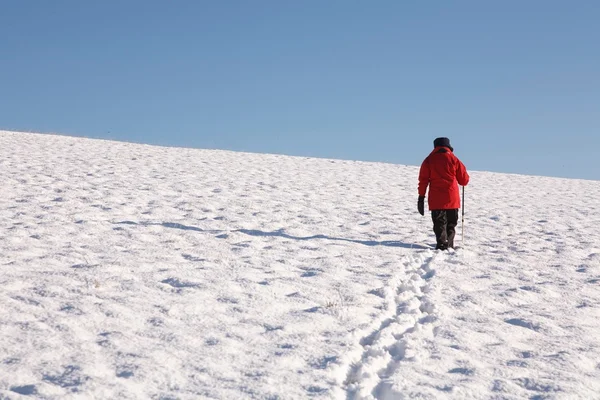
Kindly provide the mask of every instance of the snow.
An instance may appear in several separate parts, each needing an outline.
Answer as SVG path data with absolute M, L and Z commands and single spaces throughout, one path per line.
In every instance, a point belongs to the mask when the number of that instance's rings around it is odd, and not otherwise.
M 0 131 L 0 399 L 305 399 L 523 399 L 600 399 L 600 182 L 470 171 L 472 182 L 466 189 L 465 236 L 463 244 L 459 222 L 456 251 L 434 252 L 431 220 L 416 213 L 418 167 L 375 163 L 163 147 L 59 136 Z

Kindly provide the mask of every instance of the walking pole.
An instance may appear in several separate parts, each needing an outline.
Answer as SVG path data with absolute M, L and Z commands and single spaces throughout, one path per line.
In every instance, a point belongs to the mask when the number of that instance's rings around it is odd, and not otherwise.
M 465 210 L 464 199 L 465 188 L 463 185 L 462 190 L 462 219 L 461 217 L 462 223 L 462 235 L 461 233 L 462 241 L 462 245 L 464 248 L 464 208 Z

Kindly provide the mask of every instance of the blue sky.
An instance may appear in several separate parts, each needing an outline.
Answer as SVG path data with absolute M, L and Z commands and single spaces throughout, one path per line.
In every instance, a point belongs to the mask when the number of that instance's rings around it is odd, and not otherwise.
M 450 136 L 456 152 L 469 169 L 600 180 L 600 2 L 596 1 L 399 1 L 311 0 L 135 1 L 23 0 L 3 2 L 0 22 L 0 129 L 49 132 L 173 146 L 212 148 L 419 165 L 438 136 Z

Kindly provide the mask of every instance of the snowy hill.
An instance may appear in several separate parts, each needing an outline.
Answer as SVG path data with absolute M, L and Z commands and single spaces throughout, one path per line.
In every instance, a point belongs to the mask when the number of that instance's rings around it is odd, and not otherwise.
M 160 147 L 76 138 L 0 131 L 0 399 L 305 399 L 397 399 L 418 397 L 425 399 L 600 399 L 600 182 L 472 172 L 466 191 L 465 246 L 455 252 L 435 252 L 427 246 L 434 242 L 430 218 L 416 214 L 417 168 L 398 165 Z

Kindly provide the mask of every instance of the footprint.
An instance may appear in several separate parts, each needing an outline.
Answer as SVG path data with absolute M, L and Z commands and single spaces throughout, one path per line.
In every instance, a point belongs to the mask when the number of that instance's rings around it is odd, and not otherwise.
M 381 298 L 385 298 L 385 292 L 384 288 L 378 288 L 368 291 L 368 294 L 371 294 Z
M 448 371 L 448 373 L 455 374 L 459 374 L 463 375 L 470 376 L 474 375 L 475 371 L 473 369 L 467 368 L 463 368 L 457 367 L 459 368 L 454 368 Z
M 218 300 L 217 301 L 221 303 L 234 304 L 239 304 L 239 300 L 235 298 L 229 297 L 220 297 L 216 299 Z
M 316 306 L 308 309 L 302 310 L 305 312 L 310 313 L 314 313 L 319 311 L 320 309 L 320 307 Z
M 126 370 L 122 370 L 124 371 L 117 372 L 116 375 L 117 377 L 122 378 L 128 379 L 129 378 L 135 375 L 134 374 L 132 371 Z
M 200 284 L 188 282 L 181 281 L 177 278 L 168 278 L 160 282 L 170 285 L 175 288 L 189 288 L 198 287 L 201 285 Z
M 425 280 L 428 280 L 435 276 L 436 275 L 436 271 L 437 270 L 433 269 L 428 271 L 421 277 Z
M 21 395 L 34 395 L 38 393 L 35 385 L 22 385 L 24 386 L 19 386 L 11 387 L 10 390 Z
M 526 291 L 532 291 L 530 292 L 540 293 L 541 291 L 540 289 L 534 286 L 521 286 L 519 289 Z
M 580 265 L 576 270 L 576 272 L 582 273 L 586 273 L 587 271 L 587 266 L 585 265 Z
M 62 373 L 54 375 L 44 374 L 42 380 L 49 383 L 65 388 L 73 388 L 73 391 L 77 391 L 77 387 L 82 386 L 86 381 L 90 380 L 90 377 L 83 374 L 80 367 L 75 365 L 67 365 Z
M 528 390 L 533 391 L 545 393 L 555 392 L 559 392 L 560 388 L 555 386 L 551 383 L 540 383 L 533 379 L 525 378 L 519 378 L 514 380 L 518 385 Z M 541 399 L 546 397 L 538 397 L 534 397 Z
M 522 358 L 532 358 L 536 355 L 531 351 L 524 351 L 519 354 L 519 356 Z
M 338 362 L 338 358 L 335 356 L 326 356 L 316 360 L 311 364 L 313 368 L 318 369 L 326 369 L 328 368 L 330 364 L 335 364 Z
M 65 304 L 58 310 L 60 311 L 75 315 L 83 315 L 84 313 L 83 311 L 70 304 Z
M 195 262 L 199 262 L 206 261 L 206 259 L 198 257 L 188 254 L 182 254 L 182 257 L 187 260 L 190 261 Z
M 503 322 L 505 322 L 515 326 L 526 328 L 534 331 L 538 331 L 540 328 L 540 326 L 531 322 L 518 318 L 514 318 L 512 319 L 508 319 Z
M 273 326 L 275 325 L 264 324 L 265 332 L 269 332 L 281 330 L 284 330 L 284 326 L 282 325 Z
M 528 363 L 524 361 L 518 360 L 509 360 L 506 365 L 510 367 L 517 367 L 526 368 L 528 367 Z

